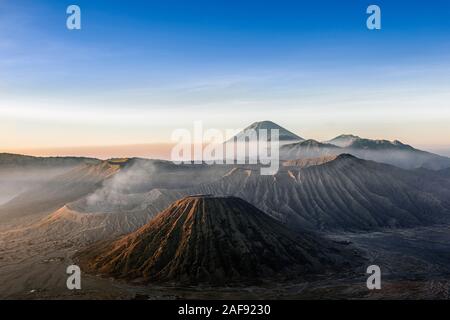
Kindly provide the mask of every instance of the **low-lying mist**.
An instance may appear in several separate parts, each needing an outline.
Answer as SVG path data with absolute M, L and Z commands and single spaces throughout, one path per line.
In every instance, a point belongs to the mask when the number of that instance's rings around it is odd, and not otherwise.
M 43 183 L 47 182 L 55 177 L 68 171 L 68 168 L 29 168 L 13 169 L 10 168 L 6 169 L 0 169 L 0 206 L 11 200 L 16 196 L 25 191 L 35 187 Z
M 155 160 L 134 159 L 134 160 L 111 178 L 104 181 L 102 187 L 86 197 L 76 202 L 75 206 L 77 210 L 81 210 L 87 212 L 113 212 L 128 211 L 138 209 L 142 209 L 145 204 L 145 200 L 150 200 L 159 196 L 158 189 L 185 189 L 199 184 L 213 181 L 218 179 L 231 169 L 231 166 L 223 165 L 215 166 L 187 164 L 177 165 L 167 161 Z

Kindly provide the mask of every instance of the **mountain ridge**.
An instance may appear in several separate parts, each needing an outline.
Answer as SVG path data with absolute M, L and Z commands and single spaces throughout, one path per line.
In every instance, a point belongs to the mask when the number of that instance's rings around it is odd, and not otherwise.
M 413 171 L 406 170 L 390 165 L 364 160 L 348 154 L 341 154 L 334 160 L 304 168 L 282 167 L 275 176 L 261 176 L 258 171 L 243 167 L 237 168 L 221 179 L 213 183 L 201 185 L 189 192 L 220 194 L 230 194 L 241 197 L 277 219 L 293 226 L 304 226 L 316 230 L 342 230 L 346 231 L 377 230 L 384 228 L 397 228 L 429 225 L 450 220 L 450 181 L 444 179 L 437 181 L 435 177 Z

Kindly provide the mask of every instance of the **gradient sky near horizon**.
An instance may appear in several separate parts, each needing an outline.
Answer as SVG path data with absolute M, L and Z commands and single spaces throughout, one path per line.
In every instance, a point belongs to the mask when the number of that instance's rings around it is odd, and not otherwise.
M 430 150 L 450 148 L 450 1 L 360 1 L 261 1 L 177 0 L 143 1 L 85 0 L 0 0 L 0 151 L 18 151 L 33 154 L 45 149 L 48 154 L 76 152 L 83 155 L 83 147 L 132 145 L 169 142 L 173 130 L 179 128 L 192 129 L 194 120 L 202 120 L 205 128 L 238 129 L 260 120 L 272 120 L 303 137 L 326 140 L 343 133 L 352 133 L 368 138 L 395 139 Z M 382 30 L 372 32 L 366 28 L 366 8 L 371 4 L 380 5 L 382 13 Z M 82 31 L 66 30 L 66 8 L 71 4 L 80 5 L 82 13 Z

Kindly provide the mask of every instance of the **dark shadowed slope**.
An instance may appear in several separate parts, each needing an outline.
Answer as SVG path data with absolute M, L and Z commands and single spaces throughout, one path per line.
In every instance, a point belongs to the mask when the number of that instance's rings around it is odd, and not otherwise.
M 442 176 L 449 178 L 450 178 L 450 168 L 449 168 L 442 170 L 438 173 L 442 174 Z
M 193 284 L 207 283 L 212 284 L 230 284 L 242 281 L 262 280 L 279 275 L 286 276 L 299 273 L 303 275 L 341 268 L 349 263 L 349 252 L 337 249 L 335 245 L 305 233 L 295 233 L 253 206 L 241 199 L 233 197 L 202 196 L 189 196 L 174 203 L 139 230 L 114 242 L 93 245 L 78 256 L 82 267 L 85 271 L 131 280 L 143 280 L 147 282 L 179 282 Z
M 312 228 L 316 230 L 373 230 L 381 228 L 412 227 L 448 221 L 450 210 L 450 184 L 448 179 L 438 179 L 429 173 L 404 170 L 396 167 L 359 159 L 349 155 L 343 155 L 327 163 L 302 169 L 297 167 L 282 167 L 275 176 L 260 176 L 258 168 L 236 168 L 218 182 L 203 185 L 187 192 L 194 193 L 229 194 L 243 198 L 272 216 L 292 226 L 298 225 Z

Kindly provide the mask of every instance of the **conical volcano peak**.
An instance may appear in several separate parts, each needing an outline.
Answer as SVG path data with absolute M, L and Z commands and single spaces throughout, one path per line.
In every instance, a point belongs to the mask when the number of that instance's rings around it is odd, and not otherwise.
M 192 217 L 200 218 L 207 225 L 213 229 L 222 224 L 226 220 L 232 220 L 238 224 L 242 223 L 241 218 L 246 220 L 256 218 L 264 222 L 268 218 L 269 222 L 279 223 L 274 221 L 263 212 L 254 207 L 244 200 L 236 196 L 203 194 L 189 195 L 177 201 L 176 201 L 158 216 L 162 220 L 166 217 L 176 218 L 178 222 L 185 221 L 185 223 L 193 223 Z
M 279 141 L 284 141 L 295 142 L 304 141 L 305 139 L 288 130 L 273 122 L 268 120 L 262 121 L 253 123 L 249 126 L 244 129 L 235 136 L 230 139 L 229 142 L 236 138 L 238 139 L 244 136 L 247 136 L 251 130 L 256 130 L 257 132 L 260 130 L 267 130 L 270 138 L 270 130 L 278 130 L 279 136 Z
M 80 265 L 86 271 L 129 280 L 141 280 L 146 283 L 154 283 L 225 284 L 248 282 L 321 272 L 342 267 L 345 260 L 345 253 L 337 249 L 329 242 L 306 232 L 299 233 L 291 230 L 241 198 L 229 196 L 191 195 L 175 202 L 146 225 L 140 229 L 111 243 L 97 244 L 87 249 L 78 256 Z
M 282 127 L 275 123 L 269 120 L 263 120 L 265 121 L 260 121 L 252 123 L 251 125 L 246 128 L 247 129 L 252 129 L 250 128 L 257 129 L 283 129 Z
M 226 195 L 222 195 L 204 194 L 197 194 L 193 195 L 190 195 L 178 201 L 180 202 L 187 201 L 191 199 L 207 199 L 211 200 L 228 199 L 239 199 L 239 198 L 232 196 Z

